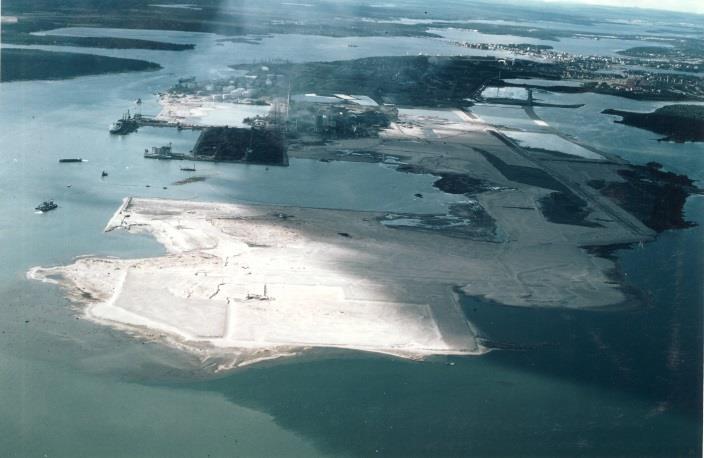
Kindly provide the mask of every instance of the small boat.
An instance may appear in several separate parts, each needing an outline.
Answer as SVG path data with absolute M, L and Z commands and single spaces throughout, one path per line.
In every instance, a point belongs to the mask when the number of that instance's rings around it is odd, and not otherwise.
M 71 163 L 81 162 L 85 161 L 81 158 L 61 158 L 63 159 L 59 159 L 59 163 Z
M 59 206 L 52 200 L 48 200 L 50 201 L 45 201 L 41 204 L 36 207 L 35 206 L 35 210 L 43 212 L 47 212 L 55 209 Z
M 195 164 L 194 163 L 193 167 L 181 167 L 180 170 L 183 171 L 195 172 L 196 170 Z
M 108 173 L 107 172 L 103 170 L 101 174 L 101 178 L 102 176 L 103 178 L 108 176 Z

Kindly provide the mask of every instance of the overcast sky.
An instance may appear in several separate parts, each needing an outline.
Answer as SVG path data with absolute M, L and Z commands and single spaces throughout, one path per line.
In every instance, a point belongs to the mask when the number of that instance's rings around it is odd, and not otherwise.
M 546 0 L 544 1 L 559 2 L 584 3 L 611 6 L 631 6 L 645 8 L 661 9 L 684 12 L 704 14 L 704 0 Z

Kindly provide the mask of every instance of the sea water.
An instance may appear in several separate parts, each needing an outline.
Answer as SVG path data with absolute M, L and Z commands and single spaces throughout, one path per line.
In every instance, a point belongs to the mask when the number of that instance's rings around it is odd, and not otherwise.
M 20 82 L 0 85 L 0 156 L 5 164 L 0 170 L 0 434 L 5 456 L 303 456 L 360 454 L 431 455 L 542 454 L 560 456 L 620 454 L 675 456 L 694 455 L 700 434 L 701 376 L 701 227 L 668 232 L 643 247 L 617 252 L 624 278 L 645 295 L 635 309 L 609 312 L 550 311 L 509 308 L 466 297 L 465 312 L 487 338 L 526 347 L 524 351 L 496 351 L 481 357 L 434 358 L 427 362 L 412 362 L 354 352 L 319 350 L 291 360 L 268 363 L 216 377 L 201 372 L 194 358 L 158 344 L 137 341 L 118 331 L 79 320 L 57 288 L 24 279 L 30 266 L 64 264 L 83 254 L 135 257 L 160 255 L 164 249 L 149 237 L 101 231 L 125 195 L 186 199 L 254 202 L 385 211 L 434 212 L 457 200 L 432 188 L 433 177 L 401 174 L 384 165 L 293 160 L 289 168 L 197 163 L 198 172 L 206 181 L 179 186 L 173 183 L 188 176 L 177 163 L 142 159 L 142 149 L 171 142 L 177 153 L 189 150 L 197 133 L 146 127 L 126 137 L 109 136 L 106 126 L 141 97 L 145 114 L 159 110 L 151 94 L 164 89 L 184 75 L 213 76 L 204 64 L 217 61 L 202 48 L 181 53 L 100 50 L 104 54 L 151 59 L 166 67 L 160 72 L 98 76 L 48 82 Z M 652 133 L 613 123 L 601 110 L 610 107 L 649 111 L 655 104 L 585 94 L 540 96 L 548 102 L 587 104 L 580 110 L 537 108 L 542 119 L 584 142 L 639 163 L 655 160 L 702 181 L 704 175 L 700 144 L 657 144 Z M 355 38 L 317 40 L 300 38 L 311 48 L 284 55 L 286 35 L 268 45 L 231 44 L 241 51 L 231 62 L 251 60 L 268 53 L 293 60 L 343 58 L 412 52 L 405 39 L 370 39 L 374 50 L 347 47 Z M 687 206 L 687 218 L 704 223 L 704 201 L 692 197 Z M 60 203 L 57 211 L 36 215 L 33 206 L 50 197 Z M 58 164 L 60 157 L 83 157 L 84 163 Z M 457 50 L 423 39 L 427 46 L 449 53 Z M 228 74 L 223 64 L 217 74 Z

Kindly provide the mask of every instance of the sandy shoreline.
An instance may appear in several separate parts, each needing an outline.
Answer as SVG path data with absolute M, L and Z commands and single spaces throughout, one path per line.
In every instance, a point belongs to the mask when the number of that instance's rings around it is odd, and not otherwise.
M 309 347 L 347 348 L 413 358 L 436 354 L 480 354 L 487 351 L 477 343 L 441 273 L 420 281 L 432 287 L 426 296 L 409 293 L 416 274 L 400 267 L 387 281 L 384 269 L 368 272 L 365 266 L 376 247 L 376 233 L 397 233 L 380 225 L 373 213 L 134 199 L 126 199 L 106 226 L 106 232 L 120 227 L 128 231 L 148 231 L 167 248 L 168 256 L 131 260 L 83 257 L 68 266 L 32 269 L 27 277 L 60 284 L 74 303 L 82 304 L 84 317 L 146 337 L 159 339 L 207 357 L 222 358 L 227 366 L 247 364 L 263 359 L 292 354 Z M 350 238 L 339 234 L 342 227 L 352 231 Z
M 512 269 L 507 269 L 501 244 L 478 242 L 436 234 L 387 228 L 380 223 L 381 213 L 127 198 L 106 225 L 106 232 L 117 229 L 150 233 L 168 249 L 165 256 L 141 259 L 82 257 L 67 266 L 31 269 L 27 277 L 60 284 L 87 319 L 199 354 L 204 359 L 219 359 L 222 369 L 296 353 L 311 347 L 345 348 L 418 359 L 431 355 L 477 355 L 488 351 L 477 342 L 477 331 L 464 317 L 452 288 L 460 285 L 464 293 L 498 299 L 512 305 L 525 305 L 528 298 L 549 304 L 551 300 L 571 298 L 576 306 L 603 306 L 623 299 L 621 291 L 606 278 L 603 271 L 611 266 L 607 260 L 592 257 L 574 247 L 514 247 Z M 516 275 L 512 272 L 519 259 L 544 266 Z M 542 271 L 548 284 L 533 285 L 534 271 Z M 577 288 L 566 276 L 580 277 Z
M 294 354 L 313 347 L 359 350 L 417 359 L 432 355 L 479 355 L 489 350 L 481 345 L 480 331 L 467 321 L 454 290 L 509 306 L 569 308 L 598 310 L 625 302 L 624 288 L 610 276 L 615 268 L 614 260 L 595 256 L 582 247 L 632 243 L 649 239 L 653 234 L 633 217 L 582 184 L 593 176 L 612 176 L 615 181 L 620 163 L 564 162 L 532 158 L 496 138 L 482 121 L 450 111 L 423 110 L 404 114 L 404 123 L 392 125 L 381 138 L 340 141 L 329 145 L 295 149 L 293 157 L 336 158 L 339 150 L 365 148 L 382 157 L 402 157 L 405 163 L 427 170 L 466 174 L 492 184 L 490 189 L 470 196 L 480 212 L 463 215 L 470 229 L 495 228 L 481 231 L 449 231 L 441 226 L 409 227 L 386 225 L 391 214 L 310 208 L 126 198 L 104 228 L 107 233 L 116 229 L 150 234 L 165 247 L 167 255 L 146 259 L 78 258 L 72 265 L 31 269 L 27 277 L 59 284 L 90 320 L 191 351 L 225 369 Z M 540 209 L 540 200 L 553 191 L 543 186 L 508 177 L 486 158 L 489 152 L 517 171 L 543 168 L 577 190 L 590 206 L 587 224 L 562 224 L 551 221 Z

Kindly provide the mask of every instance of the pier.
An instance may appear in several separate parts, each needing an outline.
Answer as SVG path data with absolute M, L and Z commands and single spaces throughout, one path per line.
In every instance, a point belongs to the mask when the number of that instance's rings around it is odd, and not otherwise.
M 204 125 L 189 123 L 175 122 L 158 119 L 149 116 L 139 115 L 135 115 L 135 119 L 140 127 L 144 126 L 153 127 L 157 127 L 176 128 L 180 130 L 188 129 L 191 130 L 203 130 L 213 126 Z

